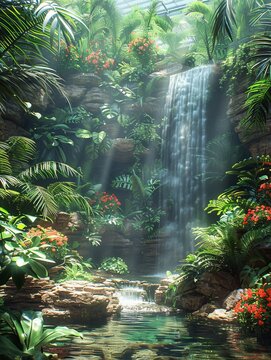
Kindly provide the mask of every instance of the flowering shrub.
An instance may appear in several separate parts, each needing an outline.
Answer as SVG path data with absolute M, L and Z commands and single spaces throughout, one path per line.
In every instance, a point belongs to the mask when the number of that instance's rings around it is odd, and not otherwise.
M 54 260 L 58 262 L 64 259 L 68 252 L 67 244 L 68 240 L 67 236 L 59 232 L 51 227 L 47 227 L 45 228 L 39 225 L 36 227 L 34 227 L 29 230 L 26 235 L 26 245 L 31 244 L 31 240 L 35 237 L 40 237 L 41 239 L 40 245 L 40 250 L 50 257 Z
M 234 310 L 237 315 L 239 323 L 246 329 L 248 329 L 251 331 L 260 330 L 265 332 L 270 333 L 270 341 L 271 339 L 271 289 L 270 284 L 264 284 L 262 288 L 256 289 L 247 289 L 246 291 L 242 296 L 241 300 L 235 306 Z
M 62 46 L 60 50 L 59 59 L 60 64 L 61 62 L 61 68 L 62 72 L 64 67 L 65 70 L 79 70 L 81 69 L 83 65 L 82 56 L 80 56 L 77 48 L 73 45 L 68 45 L 70 46 Z
M 266 204 L 271 205 L 271 183 L 269 183 L 265 182 L 260 185 L 258 189 L 258 201 L 259 201 Z
M 63 47 L 61 48 L 59 60 L 61 64 L 61 70 L 65 69 L 69 70 L 88 71 L 100 74 L 102 71 L 112 69 L 115 63 L 113 59 L 108 57 L 106 53 L 100 49 L 95 50 L 87 49 L 79 49 L 73 45 L 69 45 L 68 47 Z
M 155 41 L 146 37 L 138 37 L 134 39 L 128 44 L 128 52 L 133 54 L 135 57 L 143 66 L 151 69 L 157 59 L 157 51 L 158 47 L 155 45 Z
M 96 197 L 91 203 L 94 208 L 95 209 L 103 215 L 112 215 L 116 213 L 120 210 L 121 203 L 120 202 L 115 194 L 110 194 L 106 192 L 102 192 L 104 193 L 96 193 Z
M 260 205 L 258 206 L 257 206 L 253 209 L 248 209 L 248 211 L 246 215 L 244 216 L 243 223 L 245 225 L 249 225 L 247 224 L 254 225 L 259 223 L 263 223 L 271 220 L 271 208 L 270 206 Z
M 112 58 L 108 58 L 106 54 L 100 50 L 99 50 L 91 52 L 88 56 L 84 57 L 84 62 L 90 70 L 91 70 L 96 73 L 100 73 L 104 70 L 108 70 L 113 68 L 115 62 Z

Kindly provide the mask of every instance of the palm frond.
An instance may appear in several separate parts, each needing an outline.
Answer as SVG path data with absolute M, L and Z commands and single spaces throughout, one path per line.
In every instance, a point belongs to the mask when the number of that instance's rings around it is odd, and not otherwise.
M 22 191 L 26 196 L 29 201 L 33 206 L 37 212 L 43 216 L 45 218 L 54 218 L 57 213 L 58 209 L 58 206 L 52 194 L 45 188 L 40 186 L 36 186 L 31 184 L 25 184 L 21 186 Z
M 13 174 L 12 173 L 12 168 L 10 162 L 9 156 L 7 151 L 5 149 L 1 149 L 0 147 L 0 175 L 4 174 L 9 175 Z
M 9 145 L 8 153 L 13 174 L 17 175 L 20 171 L 24 170 L 24 169 L 31 160 L 33 160 L 36 150 L 35 142 L 31 139 L 25 137 L 19 136 L 11 136 L 7 141 L 8 147 Z
M 259 128 L 263 130 L 266 123 L 267 118 L 270 114 L 271 98 L 271 80 L 267 79 L 259 80 L 249 87 L 248 92 L 247 90 L 248 97 L 245 103 L 246 115 L 245 119 L 243 119 L 242 124 L 244 126 L 248 129 L 253 128 Z
M 260 34 L 251 40 L 251 47 L 256 50 L 256 54 L 253 56 L 251 60 L 256 60 L 256 62 L 253 67 L 254 68 L 258 71 L 258 76 L 269 77 L 270 73 L 271 57 L 271 37 L 268 35 L 264 34 Z
M 18 175 L 18 178 L 22 181 L 31 181 L 39 179 L 56 179 L 60 176 L 69 177 L 76 177 L 81 176 L 79 172 L 70 166 L 66 164 L 52 161 L 45 161 L 47 162 L 42 162 L 34 165 L 23 171 Z
M 232 42 L 233 38 L 233 28 L 236 24 L 236 21 L 234 7 L 234 1 L 232 0 L 221 0 L 221 1 L 216 10 L 215 11 L 212 21 L 212 28 L 213 46 L 214 48 L 214 46 L 222 36 L 228 36 Z
M 50 184 L 47 188 L 50 193 L 53 197 L 58 205 L 60 209 L 68 210 L 69 211 L 73 210 L 77 210 L 85 212 L 86 216 L 89 217 L 93 214 L 92 209 L 87 199 L 83 196 L 78 193 L 75 188 L 75 184 L 70 182 L 57 182 Z
M 37 51 L 37 47 L 41 47 L 51 51 L 48 40 L 48 35 L 42 31 L 42 22 L 34 16 L 33 11 L 27 11 L 27 7 L 23 11 L 19 11 L 17 7 L 12 6 L 10 7 L 0 9 L 0 28 L 1 32 L 0 41 L 0 57 L 3 62 L 5 59 L 8 64 L 11 60 L 16 64 L 18 64 L 18 58 L 40 57 L 39 51 Z
M 208 17 L 211 15 L 211 11 L 209 6 L 204 3 L 203 3 L 200 1 L 192 1 L 194 2 L 190 3 L 186 9 L 186 13 L 198 13 L 206 17 Z
M 119 188 L 123 189 L 132 190 L 132 185 L 131 176 L 129 175 L 119 175 L 121 176 L 117 176 L 112 182 L 112 186 L 115 188 Z
M 5 190 L 10 187 L 19 186 L 21 184 L 20 180 L 13 176 L 9 175 L 4 175 L 0 174 L 0 184 L 3 188 Z
M 35 10 L 34 14 L 38 19 L 41 18 L 43 31 L 45 31 L 46 27 L 51 23 L 50 30 L 50 41 L 52 46 L 54 39 L 56 31 L 58 34 L 58 44 L 60 47 L 60 41 L 63 36 L 67 44 L 74 41 L 74 33 L 76 22 L 80 23 L 83 26 L 88 30 L 85 24 L 81 18 L 73 12 L 51 1 L 42 1 Z
M 53 69 L 43 66 L 32 66 L 24 64 L 19 65 L 21 66 L 3 67 L 0 70 L 0 107 L 5 108 L 6 103 L 12 99 L 14 101 L 22 107 L 26 109 L 25 101 L 36 93 L 40 93 L 41 89 L 49 96 L 55 89 L 57 91 L 68 100 L 63 88 L 61 79 Z

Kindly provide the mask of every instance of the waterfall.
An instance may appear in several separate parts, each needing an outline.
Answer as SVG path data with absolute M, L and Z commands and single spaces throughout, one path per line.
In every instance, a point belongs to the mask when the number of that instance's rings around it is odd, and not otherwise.
M 164 260 L 158 266 L 167 267 L 169 263 L 173 266 L 188 253 L 194 250 L 194 244 L 191 229 L 199 224 L 206 202 L 206 192 L 204 178 L 206 171 L 206 161 L 205 157 L 206 145 L 206 126 L 207 120 L 206 116 L 209 82 L 213 66 L 202 66 L 171 76 L 167 96 L 165 108 L 166 120 L 163 128 L 162 159 L 165 174 L 162 180 L 163 186 L 161 197 L 161 204 L 167 215 L 164 228 L 167 240 L 165 240 L 165 248 L 162 255 Z

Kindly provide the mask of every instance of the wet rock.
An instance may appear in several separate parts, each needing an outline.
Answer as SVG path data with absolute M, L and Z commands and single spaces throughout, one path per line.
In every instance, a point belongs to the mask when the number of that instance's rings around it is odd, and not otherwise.
M 67 84 L 71 84 L 77 86 L 82 86 L 88 88 L 95 87 L 99 86 L 101 82 L 101 78 L 97 75 L 92 73 L 80 73 L 76 74 L 73 74 L 69 76 L 66 77 L 66 80 Z
M 208 303 L 206 304 L 205 304 L 198 310 L 192 313 L 194 314 L 191 315 L 195 316 L 200 317 L 206 317 L 216 309 L 216 306 L 214 304 L 210 304 Z
M 66 93 L 69 100 L 73 105 L 78 105 L 79 103 L 86 94 L 87 92 L 87 88 L 85 87 L 74 85 L 71 84 L 66 87 Z
M 199 309 L 207 302 L 207 298 L 203 295 L 198 293 L 190 293 L 192 294 L 188 294 L 176 298 L 176 307 L 179 309 L 181 309 L 188 312 L 193 312 Z
M 236 304 L 241 298 L 242 294 L 243 296 L 244 290 L 242 289 L 238 289 L 233 291 L 225 298 L 225 299 L 223 303 L 223 308 L 227 309 L 225 310 L 230 310 L 234 308 Z
M 212 313 L 208 314 L 207 318 L 211 320 L 227 322 L 232 322 L 236 320 L 236 315 L 232 310 L 228 311 L 225 309 L 215 309 Z
M 158 304 L 168 304 L 167 293 L 168 290 L 170 285 L 173 284 L 176 279 L 176 276 L 173 276 L 162 279 L 160 282 L 160 284 L 158 287 L 155 292 L 155 302 Z
M 201 294 L 208 298 L 222 300 L 232 291 L 238 287 L 238 285 L 234 277 L 230 274 L 225 272 L 220 272 L 214 273 L 205 272 L 201 276 L 196 284 L 196 291 Z
M 129 163 L 133 161 L 134 159 L 134 153 L 135 145 L 133 140 L 131 139 L 121 138 L 117 138 L 113 140 L 112 148 L 108 154 L 108 156 L 111 156 L 114 161 L 121 163 Z
M 27 278 L 25 285 L 20 291 L 16 290 L 11 282 L 1 288 L 0 292 L 0 296 L 4 299 L 4 303 L 10 307 L 18 310 L 25 309 L 29 309 L 42 311 L 45 317 L 51 322 L 66 322 L 87 323 L 92 320 L 104 319 L 120 311 L 119 301 L 115 293 L 115 289 L 111 287 L 107 287 L 102 284 L 95 284 L 85 281 L 68 281 L 64 283 L 58 284 L 46 279 L 39 280 Z
M 99 111 L 101 106 L 107 102 L 108 102 L 108 98 L 101 88 L 95 87 L 88 89 L 88 90 L 84 97 L 81 101 L 81 105 L 88 111 L 94 113 L 100 112 Z

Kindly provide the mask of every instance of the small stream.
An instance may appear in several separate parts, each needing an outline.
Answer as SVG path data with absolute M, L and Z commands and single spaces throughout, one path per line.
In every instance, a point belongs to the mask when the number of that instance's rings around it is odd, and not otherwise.
M 236 325 L 228 325 L 207 321 L 191 319 L 180 315 L 170 313 L 168 308 L 156 305 L 148 296 L 144 288 L 137 286 L 124 286 L 119 289 L 118 295 L 123 308 L 122 312 L 118 315 L 104 323 L 93 323 L 83 327 L 76 328 L 83 333 L 84 339 L 76 339 L 69 343 L 59 344 L 57 349 L 50 350 L 60 353 L 61 359 L 94 360 L 172 360 L 181 359 L 190 360 L 194 359 L 203 360 L 245 359 L 250 360 L 266 360 L 271 358 L 271 343 L 269 348 L 258 345 L 255 338 L 245 338 Z
M 106 323 L 80 328 L 84 335 L 84 339 L 75 341 L 65 345 L 64 359 L 95 360 L 169 360 L 181 359 L 214 360 L 221 359 L 266 360 L 271 358 L 271 349 L 258 345 L 255 338 L 244 338 L 240 333 L 238 327 L 231 325 L 224 325 L 202 321 L 193 321 L 177 315 L 140 313 L 124 312 Z

